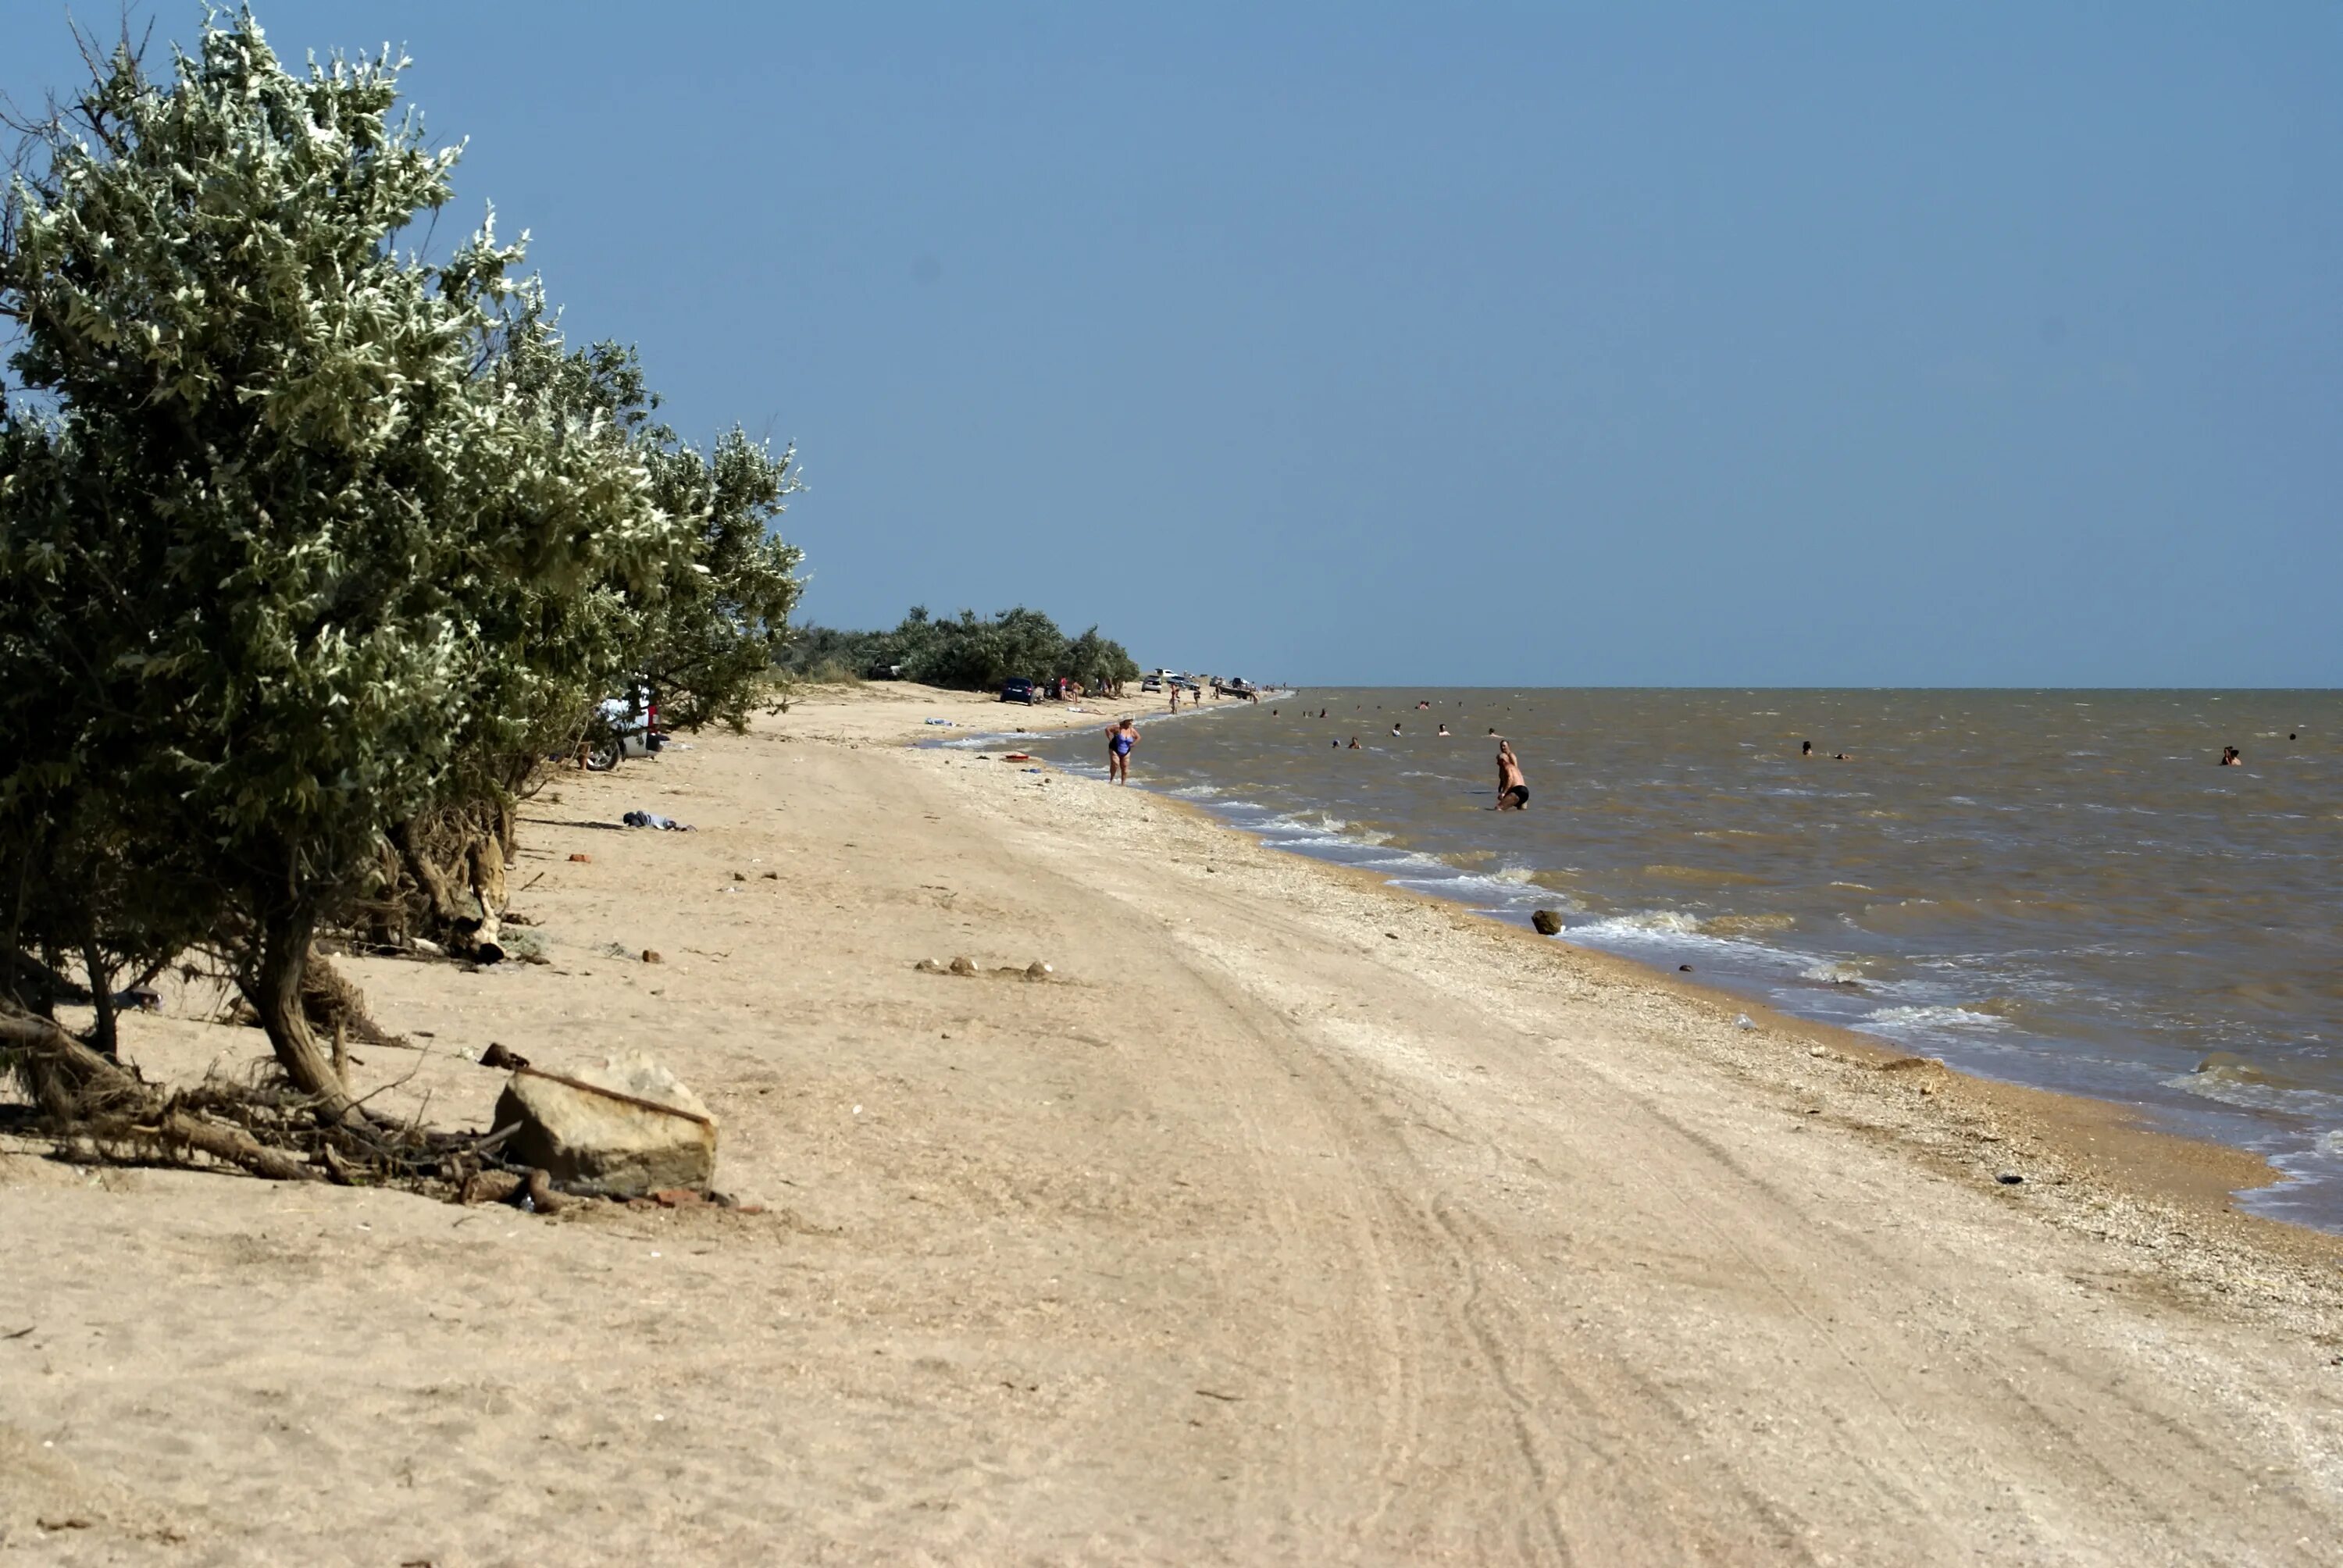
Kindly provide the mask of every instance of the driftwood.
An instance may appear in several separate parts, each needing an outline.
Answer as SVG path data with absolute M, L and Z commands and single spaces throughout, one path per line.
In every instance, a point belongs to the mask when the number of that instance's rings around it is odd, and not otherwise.
M 505 1161 L 499 1151 L 518 1128 L 503 1128 L 486 1136 L 431 1132 L 364 1113 L 338 1121 L 321 1120 L 315 1099 L 278 1086 L 207 1083 L 169 1094 L 99 1053 L 53 1020 L 0 1007 L 0 1061 L 25 1086 L 43 1119 L 45 1131 L 63 1146 L 134 1163 L 194 1164 L 193 1155 L 271 1181 L 331 1181 L 348 1185 L 388 1185 L 454 1198 L 490 1171 L 509 1171 L 517 1184 L 527 1172 Z

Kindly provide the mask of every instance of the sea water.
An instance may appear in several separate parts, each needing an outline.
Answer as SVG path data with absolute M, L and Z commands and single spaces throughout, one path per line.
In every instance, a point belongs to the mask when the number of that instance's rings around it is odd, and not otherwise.
M 2265 1152 L 2291 1180 L 2245 1200 L 2271 1214 L 2343 1230 L 2343 692 L 1327 689 L 1144 723 L 1134 781 L 1192 799 L 1267 843 L 1367 869 L 1510 921 L 1554 909 L 1571 941 L 1677 969 L 1797 1014 L 1856 1029 L 1976 1073 L 2142 1106 L 2162 1125 Z M 1513 741 L 1532 792 L 1526 811 L 1496 813 L 1493 730 Z M 1101 736 L 1034 746 L 1059 765 L 1104 772 Z M 2218 766 L 2225 745 L 2243 751 L 2243 767 Z

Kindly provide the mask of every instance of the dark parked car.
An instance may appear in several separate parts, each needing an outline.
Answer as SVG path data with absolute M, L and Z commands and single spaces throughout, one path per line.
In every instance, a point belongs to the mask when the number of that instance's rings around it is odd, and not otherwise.
M 1025 678 L 1012 678 L 1003 682 L 1000 700 L 1021 702 L 1030 705 L 1041 700 L 1041 694 L 1034 682 Z

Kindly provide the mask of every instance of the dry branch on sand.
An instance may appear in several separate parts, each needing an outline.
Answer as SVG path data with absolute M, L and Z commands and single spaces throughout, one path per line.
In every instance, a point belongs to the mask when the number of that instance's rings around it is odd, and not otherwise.
M 515 1130 L 508 1127 L 483 1136 L 437 1132 L 377 1118 L 359 1105 L 357 1116 L 324 1118 L 315 1099 L 279 1087 L 209 1081 L 191 1089 L 167 1092 L 89 1047 L 53 1020 L 0 1010 L 0 1065 L 23 1086 L 39 1113 L 35 1129 L 59 1144 L 92 1157 L 128 1163 L 222 1164 L 272 1181 L 327 1181 L 347 1185 L 389 1185 L 441 1196 L 468 1198 L 483 1177 L 494 1171 L 525 1183 L 531 1172 L 504 1161 L 498 1152 Z

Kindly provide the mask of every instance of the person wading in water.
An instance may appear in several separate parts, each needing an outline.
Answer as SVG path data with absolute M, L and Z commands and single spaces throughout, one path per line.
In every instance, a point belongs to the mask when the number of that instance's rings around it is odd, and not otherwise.
M 1498 779 L 1498 798 L 1494 810 L 1524 809 L 1528 799 L 1528 791 L 1522 768 L 1508 741 L 1501 739 L 1497 755 Z
M 1132 720 L 1127 717 L 1107 730 L 1110 745 L 1110 780 L 1128 785 L 1129 754 L 1139 740 L 1139 734 Z

